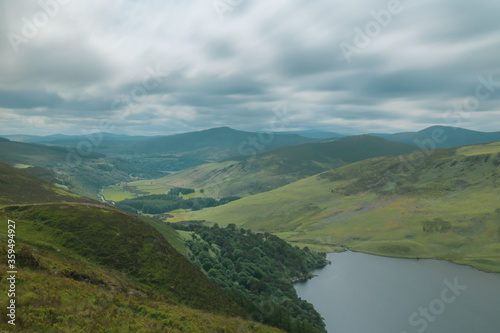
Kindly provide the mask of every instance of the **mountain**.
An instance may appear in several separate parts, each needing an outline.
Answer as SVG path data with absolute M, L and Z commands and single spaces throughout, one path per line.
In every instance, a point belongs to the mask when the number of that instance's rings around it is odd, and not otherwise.
M 461 146 L 500 141 L 500 132 L 480 132 L 456 127 L 438 126 L 433 126 L 417 132 L 408 132 L 393 134 L 370 134 L 372 135 L 382 137 L 388 140 L 421 146 L 434 149 L 435 148 L 439 149 L 457 147 Z
M 296 134 L 284 134 L 276 133 L 269 135 L 265 133 L 261 134 L 236 130 L 228 127 L 222 127 L 199 131 L 180 134 L 158 138 L 148 139 L 133 145 L 130 149 L 141 153 L 148 152 L 169 152 L 176 153 L 202 151 L 208 148 L 217 148 L 229 156 L 241 155 L 242 151 L 249 150 L 257 151 L 279 147 L 301 144 L 307 142 L 312 142 L 317 140 L 308 139 Z
M 15 235 L 8 239 L 15 239 L 15 247 L 7 246 L 7 237 L 0 241 L 0 254 L 7 258 L 7 249 L 15 248 L 16 288 L 15 292 L 16 328 L 20 331 L 40 332 L 73 331 L 163 331 L 210 332 L 228 331 L 239 332 L 278 332 L 280 331 L 240 319 L 246 316 L 245 312 L 228 297 L 169 243 L 163 234 L 176 232 L 163 226 L 161 232 L 143 219 L 94 202 L 85 202 L 83 198 L 69 194 L 6 165 L 0 164 L 0 181 L 3 203 L 9 200 L 8 205 L 0 206 L 0 221 L 4 226 L 15 225 Z M 6 272 L 13 270 L 4 260 L 0 265 L 1 278 L 6 278 Z M 38 200 L 36 204 L 27 203 L 32 199 L 23 195 L 29 191 Z M 11 331 L 11 326 L 2 320 L 0 329 Z M 0 315 L 7 317 L 8 309 L 4 306 Z
M 362 161 L 316 175 L 271 191 L 250 196 L 218 207 L 192 212 L 179 212 L 172 221 L 187 220 L 206 220 L 223 226 L 233 222 L 239 227 L 271 232 L 293 243 L 331 251 L 339 247 L 347 247 L 353 250 L 383 255 L 418 258 L 438 258 L 469 265 L 488 271 L 500 272 L 500 168 L 500 143 L 496 142 L 399 156 L 380 157 Z
M 300 135 L 307 138 L 320 139 L 326 139 L 339 138 L 347 136 L 351 136 L 347 134 L 341 134 L 333 132 L 324 131 L 318 130 L 303 130 L 301 131 L 289 131 L 281 132 L 279 133 L 286 134 L 295 134 Z
M 134 185 L 140 186 L 140 191 L 148 193 L 148 187 L 156 194 L 162 184 L 166 190 L 169 186 L 175 186 L 199 189 L 204 189 L 205 195 L 215 197 L 238 196 L 246 196 L 257 193 L 268 191 L 321 172 L 372 157 L 388 155 L 405 154 L 415 150 L 415 146 L 393 142 L 380 138 L 365 135 L 348 137 L 317 143 L 310 143 L 273 149 L 249 155 L 237 156 L 221 162 L 207 164 L 181 171 L 157 180 L 123 185 L 125 191 L 133 191 Z

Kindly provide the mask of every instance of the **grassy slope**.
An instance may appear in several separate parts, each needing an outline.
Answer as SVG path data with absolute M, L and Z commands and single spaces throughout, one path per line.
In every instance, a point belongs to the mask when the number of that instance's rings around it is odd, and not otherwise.
M 352 249 L 375 254 L 406 257 L 435 257 L 474 266 L 484 270 L 500 272 L 500 191 L 499 187 L 500 143 L 488 144 L 434 151 L 422 160 L 415 155 L 403 157 L 413 165 L 421 164 L 412 170 L 397 157 L 382 157 L 360 162 L 305 179 L 272 191 L 251 196 L 219 207 L 181 214 L 173 220 L 194 219 L 205 219 L 223 226 L 232 223 L 249 228 L 274 232 L 289 241 L 328 250 L 337 246 L 346 246 Z M 447 232 L 423 232 L 423 223 L 436 218 L 451 222 L 451 230 Z
M 170 227 L 163 228 L 160 232 L 141 219 L 114 209 L 92 203 L 78 202 L 84 198 L 59 196 L 64 192 L 5 165 L 1 165 L 1 174 L 8 183 L 3 185 L 2 194 L 4 198 L 17 198 L 19 190 L 12 184 L 31 189 L 36 196 L 44 197 L 41 201 L 77 201 L 29 205 L 27 196 L 18 200 L 21 205 L 5 206 L 0 210 L 0 224 L 4 226 L 0 243 L 0 255 L 7 257 L 7 218 L 16 221 L 16 261 L 18 268 L 16 298 L 18 320 L 16 329 L 41 332 L 78 331 L 124 332 L 133 331 L 153 332 L 173 328 L 180 331 L 199 332 L 225 331 L 230 332 L 275 332 L 279 331 L 227 316 L 245 316 L 244 312 L 185 258 L 172 247 L 162 235 L 170 233 Z M 0 265 L 0 276 L 3 280 L 8 268 L 3 261 Z M 0 303 L 7 304 L 7 293 L 0 293 Z M 5 306 L 0 312 L 5 318 L 6 312 Z M 8 329 L 3 321 L 0 328 Z
M 11 167 L 3 163 L 0 163 L 0 207 L 3 205 L 26 203 L 57 202 L 62 201 L 79 202 L 83 202 L 86 200 L 79 196 L 57 188 L 52 185 L 33 177 L 26 173 Z
M 199 189 L 204 188 L 206 196 L 219 197 L 236 195 L 241 197 L 271 190 L 318 173 L 365 159 L 378 156 L 409 153 L 416 149 L 415 146 L 399 143 L 391 142 L 384 139 L 363 135 L 327 141 L 320 143 L 311 143 L 294 146 L 279 148 L 259 153 L 255 157 L 251 155 L 236 157 L 230 160 L 203 165 L 176 173 L 160 179 L 133 183 L 122 186 L 111 187 L 105 191 L 105 196 L 115 200 L 136 196 L 139 192 L 145 193 L 158 194 L 158 191 L 164 192 L 171 186 L 179 186 Z

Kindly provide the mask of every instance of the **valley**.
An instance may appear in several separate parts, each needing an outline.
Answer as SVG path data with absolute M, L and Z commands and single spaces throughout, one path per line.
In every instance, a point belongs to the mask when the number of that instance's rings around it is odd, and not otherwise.
M 70 166 L 65 161 L 68 153 L 55 145 L 0 141 L 0 155 L 7 164 L 0 164 L 0 209 L 4 220 L 15 219 L 20 227 L 17 232 L 23 271 L 18 275 L 22 297 L 18 299 L 20 324 L 26 327 L 88 327 L 88 313 L 111 311 L 115 315 L 93 317 L 93 325 L 110 325 L 123 328 L 147 327 L 152 331 L 167 327 L 207 333 L 223 324 L 235 332 L 279 332 L 263 324 L 294 333 L 325 331 L 321 318 L 312 305 L 298 299 L 291 283 L 310 278 L 310 271 L 328 264 L 318 252 L 340 252 L 348 250 L 396 258 L 433 258 L 474 267 L 487 272 L 500 273 L 500 197 L 498 170 L 500 163 L 500 143 L 496 142 L 433 150 L 363 134 L 269 149 L 254 154 L 234 156 L 185 169 L 162 177 L 149 178 L 162 172 L 143 168 L 134 162 L 96 152 L 81 159 L 81 163 Z M 43 291 L 54 287 L 55 282 L 65 297 L 53 299 Z M 94 297 L 100 301 L 86 304 L 87 311 L 81 311 L 82 297 Z M 35 304 L 34 289 L 40 295 Z M 80 195 L 91 192 L 95 195 L 86 197 Z M 285 251 L 290 261 L 283 261 Z

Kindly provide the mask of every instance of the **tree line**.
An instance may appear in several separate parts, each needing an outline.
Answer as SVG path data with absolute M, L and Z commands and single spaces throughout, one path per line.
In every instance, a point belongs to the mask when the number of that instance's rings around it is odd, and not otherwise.
M 181 209 L 199 210 L 210 207 L 214 207 L 229 203 L 229 202 L 240 199 L 240 197 L 232 196 L 218 199 L 207 197 L 197 197 L 186 199 L 179 195 L 181 194 L 185 195 L 196 192 L 194 189 L 173 188 L 166 194 L 154 194 L 131 199 L 127 199 L 116 203 L 117 207 L 124 210 L 135 213 L 141 212 L 145 214 L 163 214 L 174 210 Z

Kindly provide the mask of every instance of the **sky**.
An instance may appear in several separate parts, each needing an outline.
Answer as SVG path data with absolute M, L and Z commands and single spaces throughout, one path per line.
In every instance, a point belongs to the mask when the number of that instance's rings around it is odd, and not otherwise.
M 81 134 L 87 131 L 102 131 L 134 135 L 162 135 L 226 126 L 242 130 L 299 130 L 312 129 L 355 134 L 363 133 L 415 131 L 434 125 L 456 126 L 483 131 L 500 131 L 500 1 L 496 0 L 224 0 L 28 0 L 18 1 L 0 0 L 0 134 Z M 273 126 L 276 114 L 280 115 L 280 126 Z

